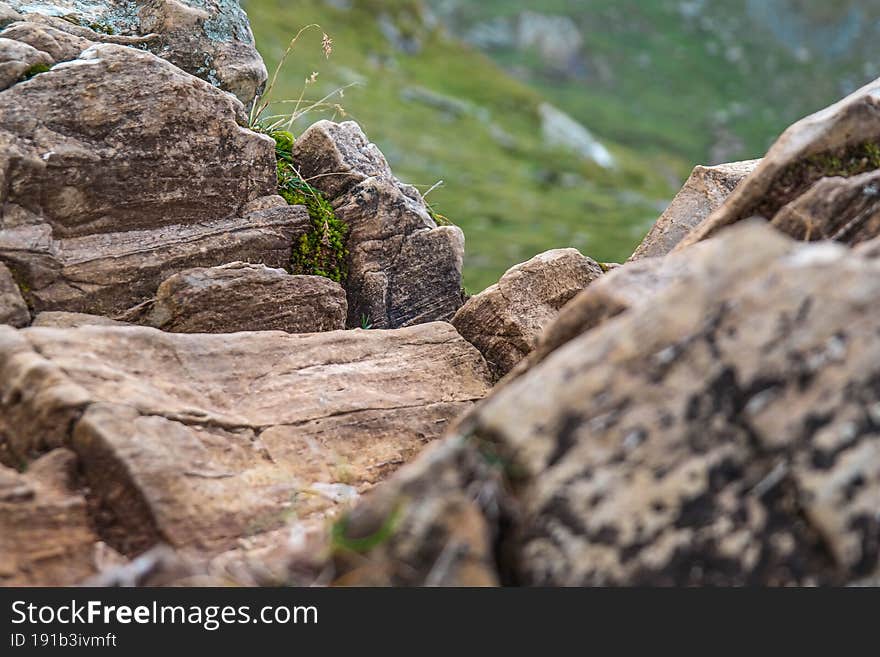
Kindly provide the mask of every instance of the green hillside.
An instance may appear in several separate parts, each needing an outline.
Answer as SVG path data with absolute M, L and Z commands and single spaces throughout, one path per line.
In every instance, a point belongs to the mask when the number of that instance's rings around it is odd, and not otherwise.
M 426 191 L 441 180 L 445 183 L 427 196 L 435 209 L 463 228 L 467 239 L 465 287 L 473 293 L 496 281 L 506 268 L 551 247 L 573 246 L 601 261 L 619 261 L 629 254 L 689 169 L 689 161 L 605 142 L 618 164 L 610 171 L 567 152 L 544 146 L 537 109 L 544 98 L 530 87 L 513 79 L 483 54 L 448 36 L 440 26 L 431 26 L 417 2 L 354 1 L 349 9 L 337 9 L 320 0 L 304 0 L 293 5 L 282 0 L 252 0 L 245 2 L 260 49 L 271 72 L 293 34 L 309 23 L 319 23 L 335 42 L 329 60 L 321 52 L 321 30 L 304 33 L 284 68 L 271 96 L 277 101 L 300 98 L 306 77 L 319 71 L 318 81 L 306 88 L 307 98 L 319 98 L 353 82 L 340 101 L 348 117 L 358 121 L 388 157 L 398 176 Z M 377 17 L 384 16 L 420 43 L 418 53 L 406 54 L 383 35 Z M 312 112 L 299 123 L 298 130 L 320 118 L 343 117 L 338 111 Z M 271 111 L 289 111 L 290 104 L 275 104 Z

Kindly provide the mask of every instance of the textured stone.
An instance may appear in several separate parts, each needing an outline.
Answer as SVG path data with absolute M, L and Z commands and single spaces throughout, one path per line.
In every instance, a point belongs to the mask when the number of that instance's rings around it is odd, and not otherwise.
M 77 328 L 85 326 L 124 326 L 129 325 L 128 323 L 111 319 L 106 317 L 81 313 L 72 313 L 60 311 L 47 311 L 38 314 L 34 319 L 31 326 L 35 327 L 54 328 Z
M 602 268 L 594 261 L 584 256 L 574 249 L 559 249 L 546 252 L 509 269 L 496 284 L 471 298 L 456 314 L 452 321 L 459 333 L 479 349 L 497 377 L 503 376 L 532 351 L 542 330 L 553 321 L 560 309 L 577 294 L 603 274 Z
M 6 38 L 0 37 L 0 90 L 4 90 L 16 82 L 24 78 L 38 66 L 48 66 L 53 63 L 52 58 L 46 53 L 36 49 L 25 43 Z
M 348 326 L 356 327 L 366 322 L 377 328 L 394 328 L 438 320 L 449 320 L 462 304 L 461 273 L 464 249 L 464 234 L 455 226 L 437 226 L 421 196 L 415 188 L 401 183 L 394 177 L 384 157 L 375 145 L 368 141 L 355 122 L 335 123 L 320 120 L 295 141 L 293 156 L 301 175 L 330 199 L 339 218 L 348 224 L 349 275 L 346 287 L 348 298 Z
M 753 171 L 760 161 L 753 160 L 710 166 L 696 166 L 684 185 L 635 251 L 630 259 L 632 261 L 648 257 L 659 257 L 667 254 L 689 233 L 701 223 L 713 212 L 720 207 L 741 181 Z
M 8 324 L 17 327 L 23 327 L 30 323 L 31 318 L 27 305 L 22 297 L 17 284 L 8 268 L 0 262 L 0 324 Z
M 76 488 L 76 456 L 68 450 L 60 449 L 48 453 L 31 464 L 24 474 L 0 465 L 0 586 L 61 586 L 77 584 L 95 572 L 94 553 L 98 539 L 92 530 L 85 498 Z
M 326 278 L 315 276 L 292 276 L 283 270 L 237 262 L 217 267 L 191 269 L 172 276 L 160 285 L 155 300 L 139 310 L 140 323 L 167 331 L 182 333 L 229 333 L 241 331 L 282 330 L 293 334 L 344 329 L 347 313 L 345 292 L 340 285 Z
M 490 376 L 482 356 L 447 324 L 435 323 L 393 331 L 341 331 L 304 335 L 276 332 L 186 335 L 139 327 L 31 328 L 18 331 L 0 327 L 0 434 L 9 460 L 22 460 L 56 446 L 69 445 L 77 453 L 93 494 L 102 504 L 101 536 L 119 551 L 130 555 L 160 542 L 189 550 L 212 552 L 231 548 L 239 538 L 279 528 L 291 521 L 334 512 L 417 454 L 426 443 L 439 436 L 455 417 L 489 392 Z

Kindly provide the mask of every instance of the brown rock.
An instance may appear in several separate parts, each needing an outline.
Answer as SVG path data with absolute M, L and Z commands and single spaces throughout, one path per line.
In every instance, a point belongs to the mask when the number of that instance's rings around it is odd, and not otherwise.
M 19 288 L 10 271 L 5 265 L 0 262 L 0 324 L 8 324 L 17 327 L 23 327 L 29 325 L 31 318 L 28 308 L 21 295 Z
M 38 66 L 48 66 L 53 63 L 52 58 L 46 53 L 36 49 L 25 43 L 6 38 L 0 37 L 0 90 L 4 90 L 25 77 Z
M 572 249 L 559 249 L 546 252 L 508 270 L 496 284 L 470 299 L 456 314 L 452 322 L 461 335 L 481 351 L 495 374 L 499 378 L 508 372 L 532 350 L 542 330 L 553 321 L 560 309 L 578 293 L 604 274 L 601 265 Z
M 14 23 L 0 33 L 2 37 L 26 44 L 48 55 L 49 59 L 48 64 L 54 64 L 78 58 L 81 53 L 97 42 L 64 30 L 73 28 L 69 23 L 56 19 L 58 27 L 43 21 L 33 21 L 29 20 Z
M 713 212 L 720 207 L 741 181 L 753 171 L 760 161 L 753 160 L 712 166 L 697 166 L 667 209 L 657 221 L 631 257 L 630 261 L 648 257 L 659 257 L 667 254 L 689 233 Z
M 326 278 L 315 276 L 292 276 L 283 270 L 237 262 L 218 267 L 190 269 L 173 276 L 160 285 L 154 302 L 149 304 L 140 323 L 176 333 L 231 333 L 241 331 L 281 330 L 291 333 L 304 333 L 344 329 L 347 311 L 345 292 L 340 285 Z
M 50 452 L 31 464 L 24 474 L 0 465 L 0 586 L 60 586 L 77 584 L 95 572 L 94 553 L 97 538 L 91 528 L 85 497 L 75 489 L 76 457 L 70 450 L 62 449 Z
M 33 327 L 56 328 L 78 328 L 86 326 L 126 326 L 131 324 L 101 316 L 81 313 L 74 313 L 55 311 L 46 311 L 38 314 L 34 319 L 32 325 Z
M 101 536 L 127 555 L 161 542 L 192 550 L 216 551 L 230 548 L 239 538 L 275 529 L 291 521 L 333 512 L 410 459 L 488 391 L 491 379 L 482 357 L 447 324 L 435 323 L 396 331 L 342 331 L 305 335 L 271 332 L 206 335 L 169 334 L 143 327 L 90 327 L 78 329 L 0 329 L 0 435 L 4 435 L 9 458 L 25 458 L 56 445 L 70 445 L 79 456 L 91 489 L 107 510 Z
M 349 275 L 346 287 L 348 298 L 348 326 L 357 327 L 366 322 L 377 328 L 394 328 L 439 320 L 449 320 L 462 304 L 461 273 L 464 249 L 464 234 L 455 226 L 437 226 L 418 190 L 395 179 L 380 151 L 368 141 L 356 123 L 319 121 L 296 140 L 293 157 L 301 174 L 331 200 L 338 217 L 348 225 Z

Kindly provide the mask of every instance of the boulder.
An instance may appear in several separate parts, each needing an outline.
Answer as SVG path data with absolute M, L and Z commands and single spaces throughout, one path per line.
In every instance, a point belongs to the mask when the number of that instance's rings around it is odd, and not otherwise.
M 336 123 L 321 121 L 312 126 L 295 141 L 293 158 L 301 175 L 329 198 L 337 216 L 350 227 L 347 241 L 349 273 L 346 285 L 348 301 L 348 327 L 369 324 L 376 328 L 396 328 L 439 320 L 449 320 L 462 304 L 461 273 L 464 249 L 464 235 L 458 227 L 438 226 L 416 188 L 401 183 L 394 177 L 383 155 L 354 122 Z
M 38 314 L 34 319 L 31 326 L 35 327 L 56 328 L 77 328 L 85 326 L 126 326 L 131 324 L 125 322 L 114 320 L 103 316 L 80 313 L 73 313 L 58 311 L 46 311 Z
M 479 349 L 497 377 L 503 376 L 532 351 L 542 330 L 553 321 L 560 309 L 582 290 L 602 275 L 603 271 L 598 263 L 570 248 L 548 251 L 509 269 L 496 284 L 469 299 L 453 318 L 452 323 L 463 337 Z
M 737 186 L 753 171 L 760 161 L 753 160 L 710 166 L 697 166 L 676 196 L 632 255 L 630 261 L 651 257 L 659 257 L 667 254 L 689 233 L 701 223 L 713 212 L 720 207 Z
M 243 103 L 249 104 L 262 89 L 268 77 L 265 65 L 255 47 L 253 37 L 246 14 L 237 0 L 137 0 L 133 2 L 114 0 L 100 0 L 86 3 L 79 0 L 7 0 L 7 10 L 17 10 L 28 21 L 45 23 L 72 34 L 94 41 L 128 43 L 134 40 L 181 69 L 236 95 Z
M 875 579 L 880 573 L 880 425 L 877 411 L 880 406 L 880 317 L 868 310 L 880 303 L 880 263 L 830 243 L 801 245 L 762 225 L 747 224 L 718 235 L 719 251 L 751 255 L 751 267 L 743 268 L 734 257 L 719 261 L 711 251 L 694 251 L 696 275 L 569 343 L 522 377 L 495 393 L 459 424 L 455 434 L 402 471 L 352 512 L 343 525 L 350 539 L 369 535 L 395 512 L 393 526 L 402 528 L 360 556 L 373 573 L 406 573 L 406 582 L 424 584 L 432 574 L 447 572 L 441 583 L 458 583 L 456 573 L 443 565 L 455 562 L 459 545 L 506 583 L 543 585 L 839 585 Z M 464 527 L 448 532 L 444 504 L 465 497 L 495 545 L 492 557 L 467 543 Z M 414 489 L 426 491 L 415 500 L 407 494 Z M 418 522 L 418 534 L 402 533 Z
M 91 46 L 76 60 L 66 62 L 0 93 L 0 260 L 12 267 L 33 311 L 57 310 L 114 316 L 151 297 L 162 280 L 183 269 L 244 260 L 280 267 L 289 266 L 292 242 L 311 228 L 306 210 L 277 202 L 273 140 L 242 128 L 236 121 L 243 108 L 233 97 L 189 75 L 150 53 L 116 45 Z M 268 205 L 258 200 L 263 196 L 274 201 Z
M 29 45 L 12 39 L 0 37 L 0 91 L 5 89 L 35 73 L 42 67 L 46 68 L 53 63 L 52 59 L 48 54 Z
M 17 331 L 0 326 L 0 430 L 8 461 L 22 462 L 53 447 L 70 446 L 77 454 L 91 491 L 102 507 L 102 539 L 129 556 L 163 541 L 178 549 L 211 553 L 234 547 L 240 538 L 273 530 L 295 521 L 318 517 L 350 504 L 357 496 L 410 459 L 488 391 L 492 381 L 482 356 L 447 324 L 433 323 L 394 331 L 339 331 L 302 335 L 273 332 L 186 335 L 166 333 L 151 328 L 94 326 L 75 329 L 30 328 Z
M 752 172 L 721 206 L 679 243 L 678 248 L 684 248 L 713 235 L 719 230 L 736 222 L 756 216 L 772 222 L 780 211 L 819 184 L 827 191 L 829 184 L 836 187 L 841 183 L 825 183 L 824 178 L 851 177 L 880 169 L 880 80 L 876 80 L 837 103 L 796 123 L 787 129 Z M 833 222 L 828 228 L 818 225 L 811 226 L 811 234 L 834 234 L 837 215 L 828 218 Z M 798 236 L 805 233 L 804 226 L 790 218 L 780 220 L 780 227 L 791 227 Z M 835 210 L 841 211 L 840 202 L 848 196 L 843 194 L 837 197 Z M 804 199 L 805 203 L 815 207 L 815 200 Z M 818 189 L 813 195 L 814 199 L 821 193 Z M 811 219 L 820 219 L 820 215 L 813 215 Z
M 95 550 L 98 538 L 93 531 L 85 497 L 76 484 L 77 460 L 75 454 L 66 449 L 58 449 L 44 455 L 29 465 L 27 471 L 22 473 L 0 464 L 0 586 L 63 586 L 77 584 L 95 572 Z
M 29 324 L 31 319 L 27 305 L 21 295 L 19 288 L 10 271 L 5 265 L 0 262 L 0 324 L 8 324 L 17 327 L 23 327 Z
M 236 262 L 217 267 L 190 269 L 172 276 L 159 286 L 155 300 L 138 309 L 139 323 L 175 333 L 231 333 L 241 331 L 279 330 L 291 333 L 305 333 L 344 329 L 347 313 L 345 292 L 340 285 L 326 278 L 315 276 L 294 276 L 281 269 Z

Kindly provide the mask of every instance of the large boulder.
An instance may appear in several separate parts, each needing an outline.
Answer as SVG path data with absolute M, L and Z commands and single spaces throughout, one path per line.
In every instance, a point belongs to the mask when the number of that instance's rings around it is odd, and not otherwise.
M 242 128 L 236 121 L 243 109 L 238 100 L 149 53 L 122 46 L 105 44 L 89 47 L 78 59 L 58 65 L 0 93 L 0 260 L 12 269 L 33 311 L 60 310 L 113 316 L 151 297 L 162 280 L 183 269 L 244 260 L 280 267 L 289 266 L 292 242 L 311 228 L 304 208 L 288 206 L 274 194 L 276 185 L 273 140 Z
M 27 306 L 21 295 L 19 288 L 10 271 L 5 265 L 0 262 L 0 324 L 8 324 L 17 327 L 26 326 L 30 321 L 30 314 Z
M 632 261 L 648 257 L 660 257 L 668 253 L 713 212 L 721 206 L 733 191 L 758 165 L 759 159 L 711 166 L 696 166 L 685 184 L 629 259 Z
M 461 277 L 465 238 L 458 227 L 437 225 L 422 197 L 414 187 L 400 183 L 393 175 L 383 155 L 354 122 L 336 123 L 321 121 L 312 126 L 295 141 L 293 158 L 301 175 L 329 198 L 338 216 L 350 228 L 346 245 L 349 252 L 347 289 L 348 299 L 348 326 L 353 327 L 369 324 L 377 328 L 396 328 L 439 320 L 449 320 L 462 304 Z
M 360 562 L 370 564 L 369 582 L 462 583 L 461 569 L 476 560 L 505 583 L 557 585 L 840 585 L 880 576 L 880 425 L 877 411 L 880 406 L 880 316 L 868 310 L 880 304 L 880 264 L 834 244 L 799 245 L 766 226 L 748 224 L 716 237 L 726 253 L 751 253 L 751 268 L 704 250 L 695 252 L 693 266 L 703 274 L 670 286 L 649 301 L 570 342 L 528 373 L 492 395 L 437 449 L 417 460 L 354 510 L 337 531 L 356 546 L 394 513 L 394 531 L 378 547 L 362 550 Z M 449 528 L 446 504 L 463 499 L 475 519 Z M 350 561 L 335 559 L 356 582 L 361 579 Z M 471 528 L 494 545 L 490 556 Z
M 0 465 L 0 586 L 61 586 L 77 584 L 95 572 L 96 545 L 98 541 L 87 508 L 87 501 L 77 482 L 77 460 L 75 454 L 66 449 L 59 449 L 48 453 L 30 464 L 25 473 Z
M 787 129 L 752 172 L 721 206 L 679 243 L 678 248 L 683 248 L 715 234 L 718 230 L 742 220 L 757 216 L 773 222 L 781 212 L 790 216 L 778 218 L 777 227 L 792 231 L 795 236 L 818 239 L 823 236 L 836 236 L 844 223 L 855 221 L 858 225 L 858 208 L 863 199 L 851 190 L 836 194 L 834 202 L 823 205 L 819 201 L 834 188 L 856 185 L 837 180 L 829 182 L 828 178 L 849 178 L 880 169 L 880 80 L 876 80 L 837 103 L 796 123 Z M 844 242 L 854 244 L 876 235 L 864 229 L 845 231 L 838 236 Z M 798 209 L 807 210 L 807 221 L 793 219 L 785 208 L 806 194 L 810 194 Z M 847 202 L 854 203 L 853 209 L 847 209 Z
M 274 269 L 259 265 L 237 262 L 217 267 L 191 269 L 174 275 L 160 285 L 154 300 L 137 309 L 138 323 L 172 332 L 187 333 L 229 333 L 241 331 L 280 330 L 292 333 L 305 333 L 344 329 L 347 313 L 345 292 L 339 284 L 326 278 L 315 276 L 292 276 L 282 269 Z
M 456 314 L 452 321 L 459 333 L 479 349 L 498 378 L 504 375 L 533 350 L 540 333 L 557 315 L 560 309 L 582 290 L 604 274 L 599 264 L 581 254 L 575 249 L 558 249 L 543 253 L 508 270 L 497 283 L 471 298 Z
M 89 2 L 77 0 L 6 0 L 4 11 L 17 11 L 28 22 L 45 24 L 79 37 L 96 41 L 125 43 L 136 42 L 182 69 L 236 95 L 243 103 L 248 104 L 263 87 L 268 77 L 264 63 L 256 49 L 247 17 L 237 0 L 119 0 L 100 0 Z
M 335 511 L 409 460 L 490 389 L 491 378 L 482 356 L 447 324 L 434 323 L 392 331 L 340 331 L 304 335 L 270 332 L 189 335 L 165 333 L 151 328 L 94 326 L 77 329 L 30 328 L 22 330 L 0 327 L 0 442 L 6 462 L 24 463 L 51 448 L 66 446 L 75 451 L 96 502 L 100 502 L 102 538 L 122 552 L 131 555 L 162 541 L 186 550 L 214 552 L 232 547 L 242 538 Z

